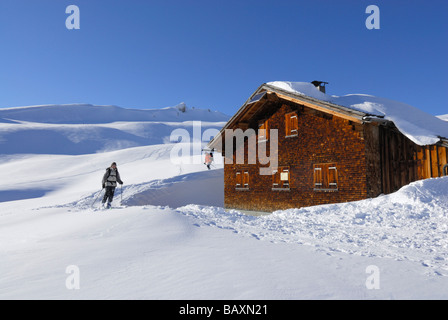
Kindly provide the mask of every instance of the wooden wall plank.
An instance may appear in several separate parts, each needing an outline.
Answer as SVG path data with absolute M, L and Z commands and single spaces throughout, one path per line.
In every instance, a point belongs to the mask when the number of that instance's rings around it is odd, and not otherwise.
M 439 177 L 439 172 L 438 163 L 437 158 L 438 160 L 437 146 L 430 146 L 431 160 L 431 177 Z
M 446 163 L 447 165 L 447 148 L 440 146 L 439 145 L 438 150 L 439 168 L 440 176 L 443 176 L 443 168 Z
M 390 169 L 390 150 L 389 135 L 388 135 L 386 130 L 384 130 L 383 140 L 385 152 L 385 163 L 384 161 L 385 167 L 385 193 L 387 194 L 391 192 L 391 183 L 390 176 L 391 178 Z
M 424 148 L 423 148 L 420 146 L 418 146 L 417 149 L 417 161 L 418 167 L 417 176 L 417 180 L 423 179 L 425 178 L 424 169 Z
M 428 178 L 432 177 L 431 168 L 431 154 L 430 149 L 427 145 L 425 148 L 425 179 Z

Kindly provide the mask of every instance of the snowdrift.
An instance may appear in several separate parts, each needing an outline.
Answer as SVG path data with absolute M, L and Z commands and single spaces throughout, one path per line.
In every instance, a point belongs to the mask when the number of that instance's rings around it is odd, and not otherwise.
M 427 266 L 438 266 L 440 274 L 448 275 L 448 177 L 417 181 L 404 187 L 395 193 L 361 201 L 278 211 L 270 215 L 257 217 L 243 215 L 237 211 L 226 213 L 224 209 L 195 206 L 188 206 L 178 209 L 181 213 L 196 217 L 202 224 L 217 226 L 269 241 L 312 245 L 328 252 L 336 251 L 365 256 L 386 257 L 398 260 L 412 260 Z
M 166 179 L 157 180 L 147 183 L 132 186 L 132 190 L 130 190 L 130 194 L 122 203 L 129 206 L 142 206 L 146 205 L 167 206 L 175 208 L 187 205 L 193 203 L 199 205 L 224 207 L 224 178 L 223 169 L 217 169 L 219 170 L 203 171 L 185 174 Z

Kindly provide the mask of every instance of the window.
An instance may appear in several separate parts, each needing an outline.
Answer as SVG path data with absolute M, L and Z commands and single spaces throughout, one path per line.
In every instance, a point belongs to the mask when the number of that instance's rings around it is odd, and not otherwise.
M 269 122 L 268 120 L 264 120 L 259 123 L 258 138 L 258 142 L 260 142 L 267 141 L 269 138 Z
M 293 112 L 285 115 L 285 121 L 286 137 L 298 136 L 298 116 L 297 112 Z
M 325 164 L 314 164 L 314 190 L 319 191 L 319 190 L 326 191 L 338 191 L 338 174 L 336 164 L 332 163 Z
M 249 171 L 246 169 L 242 170 L 237 170 L 236 173 L 236 183 L 235 188 L 238 190 L 248 190 L 249 188 Z
M 290 171 L 289 167 L 279 167 L 279 168 L 273 171 L 272 178 L 272 189 L 275 190 L 289 190 L 290 188 Z
M 257 94 L 253 96 L 249 102 L 249 104 L 252 103 L 257 102 L 264 98 L 264 96 L 268 93 L 266 92 L 267 91 L 263 92 Z

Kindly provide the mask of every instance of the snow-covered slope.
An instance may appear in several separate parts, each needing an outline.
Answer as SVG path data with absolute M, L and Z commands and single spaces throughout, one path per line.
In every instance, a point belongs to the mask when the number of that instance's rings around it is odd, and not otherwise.
M 284 90 L 318 99 L 354 109 L 372 115 L 381 117 L 394 122 L 398 129 L 411 140 L 417 144 L 422 145 L 429 145 L 434 144 L 440 141 L 440 137 L 448 138 L 448 124 L 440 119 L 421 110 L 407 104 L 389 99 L 363 94 L 351 94 L 343 96 L 330 95 L 320 92 L 313 84 L 304 82 L 295 82 L 275 81 L 268 84 Z
M 223 210 L 223 166 L 221 157 L 216 153 L 212 170 L 205 169 L 200 152 L 183 154 L 171 161 L 183 143 L 169 143 L 146 145 L 97 153 L 64 154 L 56 149 L 64 147 L 51 136 L 64 129 L 62 124 L 37 123 L 36 119 L 28 119 L 35 125 L 44 126 L 53 145 L 52 154 L 40 154 L 31 150 L 1 155 L 0 167 L 0 299 L 446 299 L 448 280 L 448 179 L 441 178 L 415 182 L 393 194 L 357 202 L 278 211 L 270 215 L 250 216 L 234 210 Z M 117 162 L 124 184 L 116 190 L 113 210 L 97 210 L 102 195 L 101 179 L 105 169 L 113 161 Z M 71 275 L 69 266 L 79 268 L 80 289 L 70 290 L 66 284 Z M 379 269 L 379 289 L 370 289 L 367 285 L 371 265 Z M 147 124 L 143 122 L 104 123 L 123 129 Z M 169 123 L 160 121 L 171 128 L 184 128 L 185 122 Z M 210 122 L 210 126 L 218 126 L 218 122 Z M 13 124 L 4 122 L 0 127 Z
M 0 193 L 13 190 L 23 192 L 27 199 L 0 203 L 0 259 L 2 266 L 0 298 L 99 299 L 400 299 L 447 298 L 448 273 L 447 214 L 448 199 L 447 178 L 432 179 L 413 183 L 394 194 L 358 202 L 281 211 L 265 216 L 249 216 L 233 210 L 228 212 L 223 209 L 223 179 L 222 164 L 215 164 L 217 168 L 209 171 L 201 164 L 174 164 L 168 160 L 173 144 L 140 147 L 91 155 L 63 156 L 32 155 L 13 157 L 0 165 Z M 108 211 L 98 211 L 91 207 L 100 194 L 100 180 L 105 168 L 111 160 L 117 161 L 125 185 L 117 190 L 114 206 L 123 203 L 125 207 Z M 80 269 L 80 290 L 69 290 L 64 286 L 67 278 L 66 268 L 73 264 Z M 370 274 L 365 269 L 373 265 L 380 269 L 381 290 L 368 290 L 365 283 Z
M 436 116 L 439 118 L 445 121 L 448 121 L 448 114 L 444 114 L 446 115 L 442 115 Z
M 193 125 L 200 125 L 203 130 L 210 129 L 219 130 L 229 117 L 221 113 L 207 110 L 187 108 L 183 103 L 175 107 L 160 109 L 149 109 L 145 110 L 127 109 L 111 106 L 77 105 L 58 105 L 23 107 L 4 109 L 0 109 L 0 154 L 63 154 L 74 155 L 95 153 L 139 146 L 159 144 L 169 142 L 171 133 L 176 129 L 184 129 L 193 138 Z

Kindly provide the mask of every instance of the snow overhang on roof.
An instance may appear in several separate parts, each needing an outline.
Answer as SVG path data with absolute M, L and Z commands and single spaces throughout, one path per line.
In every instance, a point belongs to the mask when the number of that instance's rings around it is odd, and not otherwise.
M 284 99 L 348 119 L 357 122 L 363 123 L 367 122 L 392 123 L 406 136 L 415 143 L 422 146 L 438 144 L 448 146 L 448 122 L 440 119 L 405 103 L 363 94 L 351 94 L 343 96 L 328 95 L 318 90 L 313 84 L 305 82 L 289 82 L 277 81 L 263 84 L 256 90 L 221 130 L 219 134 L 209 143 L 210 148 L 219 146 L 218 139 L 222 139 L 226 129 L 244 128 L 244 125 L 251 116 L 268 101 L 272 101 L 276 99 Z

